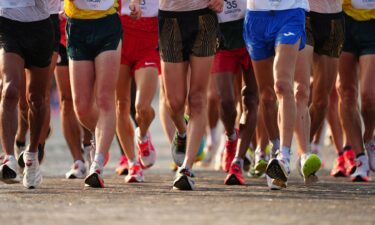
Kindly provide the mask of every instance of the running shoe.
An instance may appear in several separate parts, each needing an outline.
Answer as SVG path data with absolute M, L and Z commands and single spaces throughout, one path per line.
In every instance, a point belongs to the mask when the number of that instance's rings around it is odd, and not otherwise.
M 144 182 L 144 178 L 143 171 L 141 167 L 142 166 L 137 163 L 134 163 L 129 169 L 129 173 L 125 178 L 125 182 L 128 183 L 135 183 Z
M 341 155 L 336 158 L 334 166 L 331 172 L 331 176 L 336 177 L 346 177 L 347 175 L 345 165 L 345 160 L 343 155 Z
M 80 160 L 76 160 L 69 171 L 65 174 L 66 179 L 81 179 L 85 178 L 86 174 L 86 168 L 84 162 Z
M 317 182 L 318 181 L 318 177 L 316 176 L 316 172 L 320 169 L 321 165 L 321 161 L 319 157 L 317 155 L 308 153 L 309 154 L 303 154 L 298 158 L 297 163 L 297 169 L 302 177 L 303 177 L 305 185 L 309 185 Z
M 355 172 L 351 175 L 351 180 L 354 182 L 366 182 L 370 180 L 369 173 L 370 175 L 369 167 L 369 163 L 368 158 L 366 155 L 362 155 L 362 156 L 356 158 L 356 168 Z
M 26 150 L 24 150 L 20 152 L 18 156 L 18 165 L 21 172 L 22 172 L 25 167 L 24 155 L 25 151 Z M 39 144 L 38 147 L 38 163 L 41 164 L 44 159 L 44 144 L 42 147 L 41 144 Z
M 4 156 L 4 161 L 1 163 L 0 168 L 0 180 L 8 184 L 19 183 L 20 181 L 20 180 L 17 174 L 17 162 L 15 158 L 13 157 L 11 158 Z
M 128 160 L 126 156 L 125 155 L 121 155 L 120 157 L 120 161 L 118 167 L 117 166 L 116 171 L 117 175 L 121 176 L 122 175 L 128 175 L 129 169 Z
M 228 172 L 230 168 L 232 162 L 235 156 L 237 147 L 239 132 L 237 128 L 235 131 L 236 135 L 236 139 L 234 140 L 228 140 L 228 137 L 225 144 L 225 146 L 224 153 L 222 161 L 222 167 L 225 172 Z
M 287 180 L 290 173 L 290 164 L 289 166 L 290 160 L 290 154 L 286 155 L 284 155 L 280 152 L 281 153 L 278 153 L 276 158 L 270 160 L 268 164 L 266 169 L 266 173 L 269 177 L 273 179 L 272 182 L 274 184 L 281 187 L 286 187 Z
M 155 164 L 156 158 L 156 154 L 154 146 L 153 146 L 150 133 L 148 132 L 146 136 L 146 141 L 142 143 L 139 141 L 137 141 L 138 150 L 138 154 L 139 162 L 142 168 L 145 169 L 149 168 Z M 139 127 L 137 127 L 135 132 L 138 137 L 140 135 L 140 131 Z
M 89 174 L 85 179 L 85 186 L 96 188 L 104 188 L 104 181 L 102 178 L 103 167 L 99 165 L 101 164 L 100 163 L 96 161 L 93 161 L 90 168 Z
M 265 175 L 266 177 L 267 184 L 270 190 L 280 190 L 284 188 L 286 188 L 287 182 L 277 182 L 277 180 L 271 178 L 267 175 Z
M 91 148 L 89 160 L 89 166 L 90 164 L 89 169 L 91 166 L 91 164 L 94 160 L 95 155 L 96 151 L 96 140 L 94 135 L 93 138 L 91 141 Z M 105 156 L 103 167 L 107 165 L 108 162 L 110 157 L 109 152 L 110 151 L 108 151 Z
M 349 175 L 353 174 L 355 172 L 356 168 L 356 155 L 354 151 L 355 150 L 349 149 L 351 150 L 346 150 L 343 154 L 345 160 L 345 164 L 347 169 L 346 174 Z
M 178 132 L 176 132 L 174 138 L 171 148 L 172 156 L 174 162 L 177 166 L 181 166 L 182 165 L 185 158 L 186 150 L 186 136 L 183 138 L 178 135 Z
M 177 172 L 176 173 L 176 177 L 173 183 L 173 189 L 176 190 L 186 190 L 186 191 L 190 190 L 194 190 L 194 182 L 192 178 L 192 174 L 190 170 L 186 168 L 179 168 Z
M 30 156 L 30 153 L 26 152 L 23 155 L 23 160 L 25 163 L 23 182 L 24 187 L 31 189 L 38 187 L 42 182 L 42 176 L 39 164 L 39 160 Z
M 369 143 L 368 142 L 365 146 L 369 160 L 369 164 L 370 170 L 373 170 L 371 171 L 375 172 L 375 138 L 373 141 L 372 139 Z
M 233 162 L 231 165 L 228 173 L 227 176 L 224 181 L 224 184 L 229 185 L 244 185 L 245 183 L 242 173 L 242 170 L 240 162 Z
M 255 162 L 254 169 L 260 173 L 264 173 L 266 171 L 267 163 L 266 157 L 264 153 L 262 152 L 260 148 L 257 148 L 254 155 L 255 155 Z

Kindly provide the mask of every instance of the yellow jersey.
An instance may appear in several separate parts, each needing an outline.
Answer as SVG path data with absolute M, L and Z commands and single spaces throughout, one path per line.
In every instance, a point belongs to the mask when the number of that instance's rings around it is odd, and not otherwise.
M 117 13 L 119 4 L 118 5 L 118 0 L 64 0 L 64 9 L 65 13 L 69 18 L 78 19 L 97 19 L 101 18 Z
M 375 5 L 375 1 L 374 3 L 365 3 L 367 2 L 364 0 L 344 0 L 343 5 L 343 10 L 344 12 L 355 20 L 360 21 L 365 21 L 373 19 L 375 19 L 375 9 L 365 9 L 366 5 L 366 4 L 370 5 L 371 4 Z M 356 8 L 352 5 L 356 5 L 360 7 Z M 365 6 L 362 9 L 361 5 Z

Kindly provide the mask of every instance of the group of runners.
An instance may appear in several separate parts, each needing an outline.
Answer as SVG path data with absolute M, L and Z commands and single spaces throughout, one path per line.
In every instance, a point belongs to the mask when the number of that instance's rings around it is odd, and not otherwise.
M 73 165 L 66 175 L 66 179 L 83 178 L 86 186 L 104 188 L 103 169 L 109 158 L 109 150 L 115 135 L 123 150 L 117 174 L 126 174 L 125 182 L 144 182 L 143 170 L 150 168 L 155 163 L 156 155 L 149 128 L 155 116 L 151 103 L 156 93 L 160 77 L 160 118 L 171 145 L 172 158 L 177 168 L 173 189 L 194 190 L 194 184 L 192 168 L 200 152 L 204 135 L 210 141 L 204 162 L 211 161 L 217 139 L 217 121 L 221 119 L 225 132 L 225 144 L 222 154 L 221 167 L 227 174 L 223 182 L 228 185 L 244 185 L 243 171 L 248 169 L 249 146 L 254 146 L 253 174 L 265 175 L 269 189 L 287 188 L 292 151 L 297 155 L 297 169 L 306 185 L 317 182 L 317 173 L 323 163 L 318 145 L 312 144 L 318 139 L 326 117 L 331 129 L 337 156 L 331 176 L 350 176 L 352 181 L 368 181 L 370 170 L 375 171 L 375 90 L 375 1 L 363 0 L 99 0 L 2 0 L 0 4 L 0 64 L 1 86 L 0 115 L 0 138 L 4 153 L 0 169 L 0 180 L 6 183 L 18 183 L 22 174 L 25 188 L 35 188 L 43 182 L 40 166 L 43 160 L 45 142 L 51 132 L 49 101 L 51 82 L 54 75 L 59 92 L 62 129 L 73 158 Z M 296 140 L 296 149 L 291 149 L 293 136 Z M 28 130 L 30 138 L 26 141 Z

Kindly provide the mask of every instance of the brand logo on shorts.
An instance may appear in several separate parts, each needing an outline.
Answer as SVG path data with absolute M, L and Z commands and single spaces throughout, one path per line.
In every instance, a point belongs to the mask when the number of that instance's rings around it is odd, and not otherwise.
M 157 64 L 153 62 L 145 62 L 145 64 L 144 62 L 145 66 L 154 66 Z
M 294 36 L 295 34 L 291 32 L 286 33 L 282 34 L 287 37 L 290 36 Z

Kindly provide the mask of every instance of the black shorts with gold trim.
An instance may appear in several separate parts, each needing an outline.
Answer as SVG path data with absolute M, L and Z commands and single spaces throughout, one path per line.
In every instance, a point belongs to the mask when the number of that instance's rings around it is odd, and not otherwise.
M 306 14 L 306 28 L 307 40 L 306 44 L 314 47 L 314 52 L 320 55 L 326 55 L 332 57 L 338 58 L 342 51 L 344 41 L 345 33 L 345 26 L 343 13 L 325 14 L 314 12 L 310 12 Z
M 217 50 L 218 44 L 218 22 L 216 14 L 211 9 L 206 8 L 200 10 L 177 12 L 159 10 L 159 14 L 158 18 L 159 22 L 159 50 L 161 58 L 164 62 L 168 62 L 175 63 L 187 61 L 189 60 L 190 55 L 201 57 L 213 56 Z

